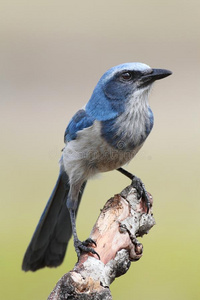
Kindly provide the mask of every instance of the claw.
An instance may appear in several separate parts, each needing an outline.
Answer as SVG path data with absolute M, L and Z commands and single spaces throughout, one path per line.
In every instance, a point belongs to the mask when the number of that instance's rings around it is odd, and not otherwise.
M 91 253 L 95 255 L 97 255 L 100 261 L 100 257 L 99 254 L 91 247 L 89 247 L 87 246 L 92 244 L 96 246 L 96 242 L 94 241 L 90 238 L 88 238 L 88 239 L 82 242 L 79 240 L 78 239 L 75 241 L 74 242 L 75 249 L 78 257 L 79 258 L 81 254 L 81 252 Z
M 87 239 L 81 243 L 85 246 L 89 246 L 87 245 L 93 244 L 96 248 L 97 245 L 95 241 L 93 239 L 89 238 Z
M 144 201 L 146 205 L 147 209 L 147 214 L 149 213 L 150 207 L 150 199 L 145 187 L 143 183 L 140 178 L 139 178 L 135 176 L 134 176 L 132 180 L 132 185 L 137 191 L 139 195 L 139 197 L 141 197 Z

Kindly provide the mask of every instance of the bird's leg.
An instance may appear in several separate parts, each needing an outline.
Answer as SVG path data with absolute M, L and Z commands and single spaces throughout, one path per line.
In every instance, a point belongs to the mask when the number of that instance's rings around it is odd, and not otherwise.
M 137 191 L 139 195 L 145 202 L 147 209 L 147 214 L 148 214 L 150 207 L 150 199 L 145 187 L 145 186 L 141 180 L 141 179 L 124 169 L 120 167 L 116 170 L 118 171 L 127 177 L 132 180 L 132 185 Z
M 76 227 L 76 201 L 70 201 L 70 197 L 71 198 L 68 194 L 67 205 L 70 215 L 71 224 L 75 250 L 79 259 L 81 252 L 85 252 L 89 253 L 89 252 L 98 256 L 99 260 L 100 258 L 100 257 L 98 253 L 91 247 L 87 247 L 92 244 L 96 246 L 96 242 L 89 238 L 86 240 L 82 242 L 78 239 Z
M 137 177 L 136 176 L 124 169 L 120 167 L 120 168 L 117 169 L 117 171 L 118 171 L 127 177 L 132 180 L 135 178 L 133 177 Z

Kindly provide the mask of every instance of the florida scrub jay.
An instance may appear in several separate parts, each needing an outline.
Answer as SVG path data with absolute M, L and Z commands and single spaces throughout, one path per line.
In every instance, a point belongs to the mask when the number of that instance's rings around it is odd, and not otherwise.
M 25 254 L 22 267 L 26 271 L 30 270 L 34 271 L 46 266 L 51 267 L 55 267 L 61 264 L 64 258 L 69 239 L 70 239 L 73 233 L 74 245 L 79 258 L 81 251 L 88 251 L 97 254 L 93 248 L 89 248 L 88 244 L 96 242 L 88 240 L 81 242 L 77 236 L 75 219 L 80 202 L 87 180 L 96 174 L 101 172 L 105 172 L 117 169 L 123 173 L 122 166 L 130 161 L 136 154 L 142 146 L 150 132 L 153 126 L 153 115 L 148 102 L 148 96 L 153 82 L 159 79 L 169 76 L 172 72 L 162 69 L 153 69 L 142 63 L 126 63 L 114 67 L 108 70 L 101 78 L 97 84 L 88 103 L 74 115 L 66 129 L 64 137 L 65 144 L 60 161 L 60 173 L 56 184 L 29 245 Z

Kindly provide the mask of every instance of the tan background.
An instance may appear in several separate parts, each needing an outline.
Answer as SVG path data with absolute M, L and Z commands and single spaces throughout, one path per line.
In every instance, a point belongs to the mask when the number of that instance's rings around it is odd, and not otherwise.
M 114 282 L 111 288 L 114 300 L 131 299 L 175 300 L 197 300 L 200 296 L 200 201 L 199 197 L 200 131 L 200 6 L 199 1 L 170 0 L 166 1 L 69 1 L 65 0 L 57 1 L 46 0 L 12 1 L 1 1 L 0 8 L 1 63 L 0 68 L 0 122 L 1 134 L 0 143 L 1 159 L 0 178 L 1 185 L 0 194 L 1 209 L 0 214 L 0 294 L 2 299 L 39 300 L 46 299 L 51 290 L 59 278 L 74 265 L 77 259 L 71 242 L 63 266 L 56 269 L 44 269 L 34 273 L 25 273 L 21 271 L 21 264 L 24 252 L 54 185 L 58 172 L 58 162 L 63 144 L 63 136 L 65 128 L 73 114 L 88 101 L 94 87 L 100 77 L 108 68 L 121 63 L 133 61 L 141 61 L 153 67 L 166 68 L 173 71 L 173 76 L 156 83 L 150 97 L 151 106 L 155 116 L 155 123 L 153 131 L 141 151 L 127 168 L 143 179 L 147 188 L 154 196 L 154 213 L 157 224 L 148 236 L 143 237 L 144 255 L 139 262 L 133 263 L 128 273 Z M 116 172 L 111 172 L 89 182 L 78 217 L 78 231 L 81 239 L 88 237 L 93 224 L 106 199 L 123 189 L 130 182 Z

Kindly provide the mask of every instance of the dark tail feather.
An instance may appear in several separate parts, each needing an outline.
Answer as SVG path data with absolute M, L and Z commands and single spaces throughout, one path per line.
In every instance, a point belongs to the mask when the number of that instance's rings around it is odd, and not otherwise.
M 25 271 L 32 270 L 30 271 L 35 271 L 46 266 L 51 267 L 55 267 L 61 264 L 64 258 L 66 252 L 67 246 L 72 234 L 71 224 L 69 212 L 66 206 L 67 194 L 68 196 L 69 188 L 68 178 L 66 174 L 62 173 L 59 176 L 56 184 L 35 231 L 31 241 L 28 247 L 23 260 L 22 269 Z M 81 190 L 79 194 L 79 201 L 78 206 L 79 206 L 84 188 L 85 188 L 86 182 L 82 186 Z

